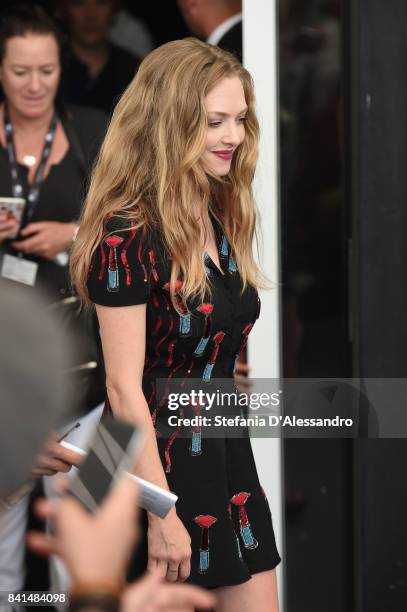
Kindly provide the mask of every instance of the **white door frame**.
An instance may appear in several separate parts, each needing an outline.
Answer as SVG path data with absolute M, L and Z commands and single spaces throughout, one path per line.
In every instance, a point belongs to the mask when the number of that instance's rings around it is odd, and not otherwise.
M 257 107 L 261 130 L 260 157 L 254 188 L 257 206 L 260 214 L 260 225 L 262 237 L 260 262 L 265 273 L 276 287 L 270 291 L 261 292 L 262 307 L 260 316 L 249 338 L 249 357 L 252 370 L 250 375 L 256 378 L 279 378 L 281 367 L 280 266 L 279 178 L 278 147 L 278 99 L 277 0 L 243 0 L 243 34 L 244 64 L 254 78 Z M 253 438 L 252 443 L 260 479 L 269 500 L 272 515 L 278 550 L 283 559 L 277 570 L 280 605 L 281 612 L 285 608 L 283 595 L 284 575 L 284 534 L 282 459 L 282 441 L 278 438 Z

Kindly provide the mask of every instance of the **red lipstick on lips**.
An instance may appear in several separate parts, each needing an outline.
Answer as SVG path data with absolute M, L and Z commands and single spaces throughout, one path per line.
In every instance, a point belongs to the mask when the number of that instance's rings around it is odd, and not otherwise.
M 227 150 L 223 151 L 212 151 L 214 154 L 224 160 L 229 161 L 232 159 L 234 151 L 232 150 Z

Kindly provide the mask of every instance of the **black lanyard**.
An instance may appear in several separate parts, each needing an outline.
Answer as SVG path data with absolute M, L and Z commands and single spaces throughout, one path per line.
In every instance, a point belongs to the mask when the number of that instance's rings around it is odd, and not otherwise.
M 27 201 L 24 218 L 26 224 L 30 221 L 38 204 L 42 179 L 45 167 L 51 151 L 55 135 L 58 119 L 57 113 L 55 110 L 46 134 L 40 162 L 35 175 L 33 183 L 30 187 L 26 196 Z M 24 197 L 24 189 L 19 175 L 13 136 L 13 128 L 9 116 L 7 106 L 4 107 L 4 124 L 11 175 L 13 197 Z

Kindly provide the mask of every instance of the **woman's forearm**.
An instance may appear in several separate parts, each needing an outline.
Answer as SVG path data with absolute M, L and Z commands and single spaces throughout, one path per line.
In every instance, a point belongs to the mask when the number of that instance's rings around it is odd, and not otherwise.
M 156 433 L 152 421 L 148 405 L 141 389 L 140 390 L 132 388 L 127 389 L 108 386 L 109 403 L 115 416 L 125 421 L 135 425 L 143 429 L 144 435 L 144 442 L 142 451 L 138 457 L 134 473 L 138 476 L 167 490 L 169 489 L 167 481 L 160 458 L 156 438 Z

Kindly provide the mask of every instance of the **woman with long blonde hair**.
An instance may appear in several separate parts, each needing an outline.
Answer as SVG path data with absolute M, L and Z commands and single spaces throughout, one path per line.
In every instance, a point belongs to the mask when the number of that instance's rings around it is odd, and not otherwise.
M 147 441 L 136 471 L 139 476 L 177 494 L 177 504 L 163 520 L 146 513 L 145 559 L 142 548 L 137 552 L 138 572 L 158 566 L 168 581 L 189 581 L 215 590 L 221 611 L 276 612 L 278 608 L 275 568 L 279 561 L 268 504 L 259 482 L 248 436 L 206 437 L 203 416 L 211 414 L 201 401 L 191 401 L 174 412 L 160 391 L 160 379 L 187 389 L 191 381 L 209 392 L 218 379 L 233 381 L 234 364 L 261 309 L 257 289 L 268 285 L 254 259 L 252 249 L 256 218 L 251 186 L 257 158 L 258 132 L 251 76 L 231 54 L 192 38 L 165 44 L 147 56 L 116 107 L 93 174 L 71 260 L 73 283 L 86 304 L 96 303 L 107 373 L 107 403 L 114 414 L 144 427 Z

